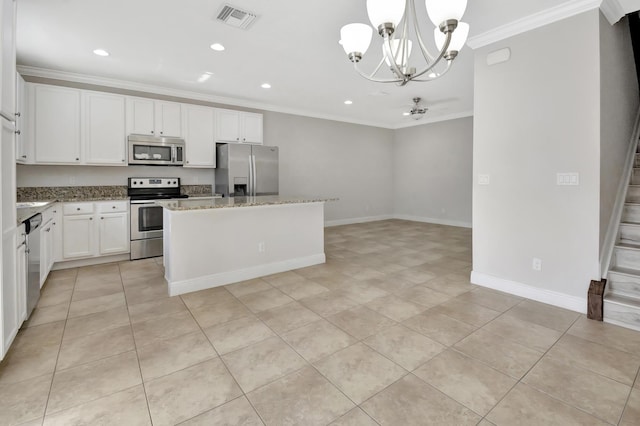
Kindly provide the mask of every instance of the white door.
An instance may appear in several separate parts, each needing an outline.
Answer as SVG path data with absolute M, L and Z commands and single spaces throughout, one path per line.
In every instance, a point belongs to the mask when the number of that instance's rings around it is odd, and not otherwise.
M 155 135 L 155 104 L 153 100 L 129 97 L 127 100 L 127 107 L 128 121 L 127 126 L 129 134 L 134 134 Z
M 65 216 L 63 219 L 63 255 L 64 259 L 71 259 L 92 256 L 94 253 L 93 245 L 94 233 L 94 225 L 93 216 L 85 215 L 79 215 L 77 216 Z
M 86 150 L 85 161 L 88 164 L 126 165 L 125 96 L 92 92 L 84 92 L 84 112 L 83 119 L 85 135 L 85 141 L 84 145 Z
M 215 109 L 215 128 L 216 142 L 240 142 L 240 133 L 239 135 L 240 124 L 239 117 L 240 113 L 237 111 L 220 109 Z
M 99 216 L 99 251 L 100 255 L 107 255 L 119 253 L 125 253 L 129 251 L 129 244 L 130 242 L 128 228 L 128 213 L 113 213 L 111 214 L 103 214 Z
M 35 85 L 33 89 L 33 117 L 34 123 L 33 127 L 34 131 L 33 137 L 35 141 L 35 162 L 40 163 L 80 163 L 80 90 L 67 88 L 43 85 Z
M 156 102 L 156 136 L 182 137 L 182 117 L 181 104 L 173 102 Z
M 185 134 L 186 146 L 186 161 L 184 167 L 206 167 L 213 168 L 216 164 L 216 159 L 214 135 L 214 108 L 192 105 L 186 105 L 186 130 Z
M 245 143 L 259 144 L 263 144 L 263 115 L 258 113 L 242 113 L 241 120 L 241 125 L 243 132 L 242 142 Z

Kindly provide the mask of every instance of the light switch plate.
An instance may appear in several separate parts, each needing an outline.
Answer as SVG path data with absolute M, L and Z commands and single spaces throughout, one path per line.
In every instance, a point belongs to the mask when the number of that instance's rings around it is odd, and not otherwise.
M 579 184 L 579 173 L 557 173 L 557 185 L 562 186 L 578 186 Z
M 478 177 L 478 184 L 481 185 L 489 185 L 490 183 L 490 175 L 488 174 L 479 174 Z

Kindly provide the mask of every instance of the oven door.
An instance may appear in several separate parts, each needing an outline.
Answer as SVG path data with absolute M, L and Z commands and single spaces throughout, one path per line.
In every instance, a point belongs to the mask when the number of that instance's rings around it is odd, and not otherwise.
M 163 235 L 163 208 L 152 201 L 131 201 L 131 241 L 135 240 L 155 238 L 161 238 Z

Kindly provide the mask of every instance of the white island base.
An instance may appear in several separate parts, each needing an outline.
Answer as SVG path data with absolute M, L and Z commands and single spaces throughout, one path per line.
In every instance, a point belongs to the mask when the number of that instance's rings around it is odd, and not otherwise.
M 174 296 L 322 263 L 326 260 L 324 250 L 324 201 L 303 203 L 242 206 L 221 208 L 198 208 L 172 209 L 170 205 L 164 205 L 164 255 L 165 277 L 168 283 L 169 295 Z

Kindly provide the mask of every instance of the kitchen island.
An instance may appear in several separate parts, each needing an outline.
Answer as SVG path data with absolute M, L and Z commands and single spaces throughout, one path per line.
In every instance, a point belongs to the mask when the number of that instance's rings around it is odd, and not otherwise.
M 324 203 L 333 199 L 309 197 L 258 196 L 157 201 L 163 208 L 165 276 L 171 296 L 214 287 L 313 265 L 325 262 L 324 245 Z

